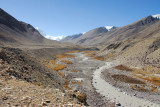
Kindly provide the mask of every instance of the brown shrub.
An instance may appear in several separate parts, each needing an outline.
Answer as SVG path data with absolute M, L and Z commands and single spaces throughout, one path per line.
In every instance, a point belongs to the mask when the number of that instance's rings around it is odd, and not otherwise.
M 115 81 L 119 81 L 127 83 L 136 84 L 145 84 L 145 83 L 137 79 L 131 77 L 125 76 L 127 75 L 124 75 L 120 74 L 122 75 L 118 74 L 114 74 L 116 75 L 111 75 L 111 76 Z
M 122 65 L 119 65 L 114 68 L 116 69 L 126 71 L 133 71 L 133 70 L 126 66 Z
M 63 79 L 65 76 L 65 74 L 61 72 L 58 72 L 58 73 Z
M 76 70 L 72 70 L 74 71 L 70 71 L 73 72 L 79 72 Z
M 79 101 L 83 103 L 86 103 L 87 97 L 84 93 L 77 93 L 76 96 Z
M 102 56 L 95 56 L 97 57 L 92 57 L 92 59 L 101 60 L 99 61 L 104 61 L 106 59 Z

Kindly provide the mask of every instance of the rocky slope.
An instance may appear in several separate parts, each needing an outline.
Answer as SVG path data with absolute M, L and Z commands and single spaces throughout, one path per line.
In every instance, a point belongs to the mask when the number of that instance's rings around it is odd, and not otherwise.
M 37 83 L 33 83 L 21 80 L 20 78 L 16 76 L 16 72 L 14 75 L 10 73 L 13 72 L 15 72 L 11 65 L 5 61 L 1 59 L 0 60 L 0 100 L 1 98 L 0 102 L 1 106 L 14 106 L 18 107 L 27 106 L 36 107 L 34 106 L 47 107 L 45 106 L 54 107 L 61 106 L 70 107 L 72 106 L 77 107 L 81 107 L 84 105 L 78 100 L 80 94 L 77 92 L 70 91 L 68 90 L 62 91 L 58 89 L 56 89 L 51 86 L 43 87 L 45 86 Z M 78 96 L 76 97 L 73 96 Z
M 146 65 L 152 66 L 159 67 L 159 62 L 160 64 L 159 57 L 160 49 L 159 42 L 158 42 L 160 38 L 160 21 L 158 16 L 156 15 L 152 15 L 154 16 L 149 16 L 139 20 L 131 24 L 118 28 L 109 31 L 109 32 L 103 27 L 92 30 L 77 38 L 73 41 L 71 42 L 83 45 L 94 46 L 99 48 L 102 50 L 96 55 L 101 56 L 105 57 L 104 58 L 104 59 L 113 60 L 119 63 L 129 64 L 133 66 L 138 66 L 140 67 Z
M 76 39 L 83 35 L 83 33 L 79 33 L 81 34 L 76 34 L 69 36 L 66 37 L 59 41 L 66 42 L 71 42 Z
M 158 43 L 160 36 L 160 23 L 159 19 L 155 18 L 151 16 L 149 16 L 145 18 L 129 25 L 119 28 L 118 28 L 114 31 L 112 31 L 107 34 L 102 38 L 104 41 L 99 44 L 102 48 L 100 53 L 102 53 L 98 55 L 102 55 L 107 56 L 107 58 L 113 57 L 112 58 L 121 63 L 128 63 L 131 65 L 143 66 L 146 65 L 153 65 L 157 67 L 158 67 L 159 63 L 159 51 L 160 53 L 159 46 L 159 41 Z
M 104 26 L 106 27 L 102 27 L 96 28 L 85 33 L 84 34 L 77 37 L 77 35 L 72 35 L 74 36 L 64 38 L 62 41 L 65 42 L 69 42 L 82 45 L 90 45 L 90 46 L 96 43 L 97 42 L 96 39 L 100 37 L 106 33 L 115 29 L 117 28 L 113 26 Z

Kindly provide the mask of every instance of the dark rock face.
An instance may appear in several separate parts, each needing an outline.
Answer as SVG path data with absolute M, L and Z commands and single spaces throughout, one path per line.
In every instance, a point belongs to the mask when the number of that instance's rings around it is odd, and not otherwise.
M 0 9 L 0 24 L 3 24 L 12 29 L 18 28 L 17 29 L 23 32 L 26 32 L 25 26 L 20 22 L 16 19 L 4 11 L 5 10 Z
M 149 16 L 145 18 L 138 22 L 134 25 L 133 24 L 134 27 L 146 25 L 157 21 L 160 19 L 154 18 L 151 16 Z
M 39 32 L 38 30 L 37 30 L 31 25 L 21 21 L 19 21 L 15 18 L 6 12 L 4 10 L 0 9 L 0 41 L 2 45 L 5 44 L 3 45 L 10 44 L 32 44 L 30 43 L 36 44 L 40 43 L 41 44 L 46 43 L 43 41 L 47 41 Z

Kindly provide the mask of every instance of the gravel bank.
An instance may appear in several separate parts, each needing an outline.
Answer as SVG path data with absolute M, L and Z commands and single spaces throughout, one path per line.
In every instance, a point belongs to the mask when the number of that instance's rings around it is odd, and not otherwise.
M 108 98 L 113 101 L 114 101 L 118 104 L 122 106 L 129 107 L 137 107 L 141 106 L 143 107 L 147 106 L 152 107 L 159 107 L 160 105 L 155 103 L 153 103 L 144 99 L 141 99 L 134 96 L 131 96 L 122 91 L 121 91 L 105 81 L 105 80 L 101 78 L 101 73 L 104 69 L 108 69 L 114 66 L 115 66 L 115 64 L 108 62 L 106 62 L 104 66 L 101 67 L 94 71 L 93 76 L 92 83 L 98 93 L 99 93 L 107 98 Z

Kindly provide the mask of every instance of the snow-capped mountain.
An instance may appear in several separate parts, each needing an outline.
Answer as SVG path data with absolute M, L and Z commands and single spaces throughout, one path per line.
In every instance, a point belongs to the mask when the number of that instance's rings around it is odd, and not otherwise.
M 109 31 L 116 28 L 115 26 L 105 26 L 105 28 Z
M 59 41 L 65 37 L 65 36 L 62 35 L 58 36 L 52 36 L 45 33 L 40 29 L 37 27 L 36 28 L 39 32 L 40 34 L 46 38 L 51 40 L 55 40 Z
M 160 14 L 155 14 L 157 15 L 152 15 L 152 17 L 160 19 Z
M 92 41 L 92 39 L 97 38 L 106 33 L 112 30 L 118 28 L 114 26 L 102 26 L 104 27 L 99 27 L 91 30 L 87 32 L 82 33 L 69 36 L 68 36 L 61 40 L 61 41 L 66 42 L 68 42 L 80 44 L 85 43 L 85 41 Z M 96 41 L 95 39 L 94 43 Z

